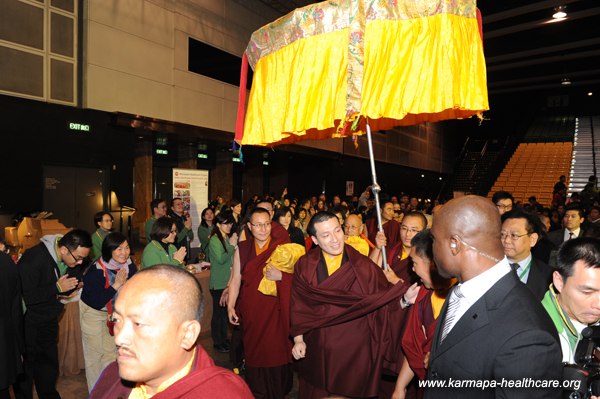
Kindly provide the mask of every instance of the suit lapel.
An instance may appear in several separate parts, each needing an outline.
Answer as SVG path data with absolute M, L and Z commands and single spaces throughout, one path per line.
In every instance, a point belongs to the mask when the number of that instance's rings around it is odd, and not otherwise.
M 532 292 L 537 293 L 541 289 L 545 289 L 541 286 L 546 282 L 543 281 L 543 277 L 539 268 L 536 264 L 534 259 L 532 257 L 531 263 L 531 267 L 530 267 L 528 279 L 526 284 Z
M 509 272 L 497 282 L 474 304 L 463 315 L 454 326 L 440 345 L 441 330 L 446 316 L 449 294 L 442 309 L 443 319 L 440 318 L 437 323 L 431 355 L 433 360 L 438 357 L 473 333 L 489 324 L 489 311 L 498 308 L 501 304 L 504 298 L 515 285 L 520 282 L 514 273 Z

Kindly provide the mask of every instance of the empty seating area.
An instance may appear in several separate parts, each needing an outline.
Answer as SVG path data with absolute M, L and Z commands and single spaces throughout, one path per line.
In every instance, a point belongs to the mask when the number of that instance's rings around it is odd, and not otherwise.
M 536 196 L 539 203 L 545 206 L 550 206 L 552 199 L 552 193 L 553 187 L 561 175 L 569 176 L 573 147 L 572 142 L 561 142 L 547 143 L 540 142 L 536 143 L 521 143 L 494 184 L 488 195 L 491 199 L 494 192 L 504 190 L 512 193 L 516 201 L 526 202 L 530 196 Z

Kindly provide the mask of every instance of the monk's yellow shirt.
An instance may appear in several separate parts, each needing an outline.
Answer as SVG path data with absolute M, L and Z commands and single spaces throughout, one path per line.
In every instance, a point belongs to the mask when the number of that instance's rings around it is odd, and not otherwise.
M 179 380 L 186 376 L 190 371 L 192 367 L 195 358 L 196 350 L 195 348 L 189 361 L 184 368 L 183 368 L 170 378 L 162 383 L 157 390 L 156 393 L 157 394 L 165 390 Z M 154 396 L 147 392 L 147 386 L 139 382 L 132 390 L 128 398 L 129 399 L 148 399 Z
M 330 276 L 341 267 L 342 262 L 343 252 L 340 254 L 336 256 L 331 257 L 331 256 L 323 252 L 323 257 L 324 257 L 329 276 Z

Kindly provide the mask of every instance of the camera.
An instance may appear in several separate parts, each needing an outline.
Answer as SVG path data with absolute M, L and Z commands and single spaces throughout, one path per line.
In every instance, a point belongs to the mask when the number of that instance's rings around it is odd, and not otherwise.
M 579 381 L 579 386 L 571 384 L 570 386 L 565 385 L 563 392 L 563 398 L 568 399 L 586 399 L 592 396 L 600 396 L 600 326 L 597 325 L 584 328 L 581 334 L 582 338 L 577 345 L 574 358 L 576 364 L 568 364 L 563 367 L 563 381 Z

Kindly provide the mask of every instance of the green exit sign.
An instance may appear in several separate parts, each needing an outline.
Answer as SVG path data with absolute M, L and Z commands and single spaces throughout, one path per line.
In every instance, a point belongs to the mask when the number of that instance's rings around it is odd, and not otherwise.
M 77 123 L 72 122 L 68 122 L 68 123 L 69 130 L 78 131 L 89 132 L 92 130 L 91 129 L 90 125 Z

